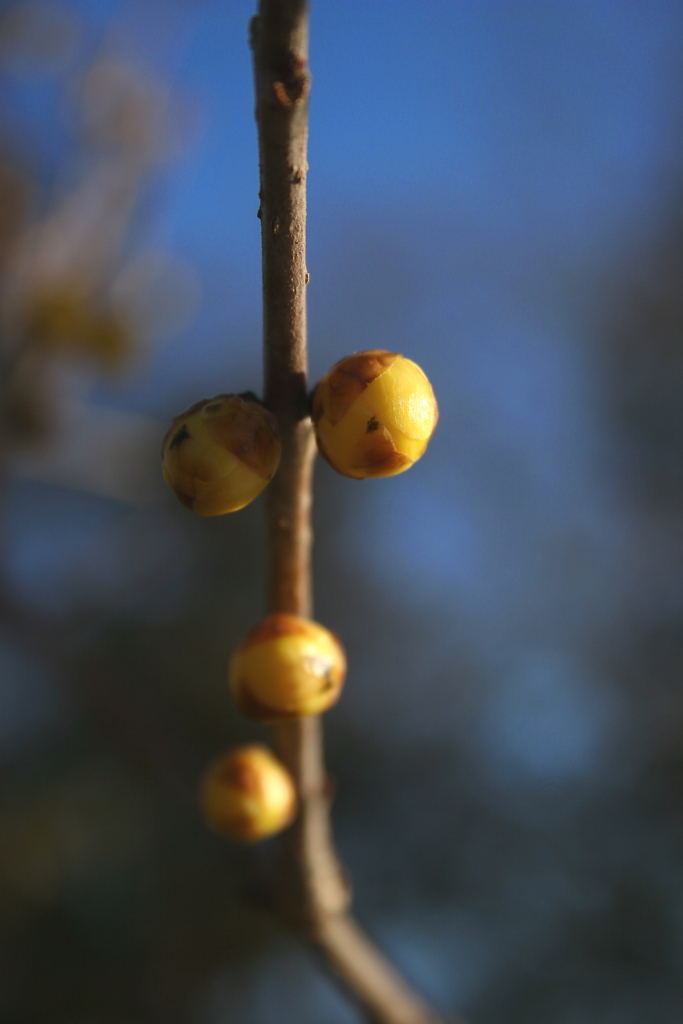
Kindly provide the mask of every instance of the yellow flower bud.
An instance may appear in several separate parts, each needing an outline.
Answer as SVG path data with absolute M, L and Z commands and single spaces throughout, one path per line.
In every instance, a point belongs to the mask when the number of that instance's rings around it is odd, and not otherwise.
M 319 383 L 314 393 L 312 414 L 319 451 L 339 473 L 358 479 L 396 475 L 407 469 L 422 456 L 437 423 L 438 409 L 431 385 L 419 366 L 401 355 L 383 350 L 370 350 L 342 358 Z
M 335 635 L 317 623 L 294 615 L 279 613 L 267 617 L 248 633 L 233 653 L 228 668 L 229 685 L 240 709 L 248 716 L 262 722 L 270 722 L 322 713 L 337 701 L 343 685 L 346 669 L 345 652 Z
M 251 502 L 265 487 L 277 469 L 281 451 L 274 416 L 257 401 L 235 395 L 219 395 L 212 399 L 200 401 L 176 418 L 162 441 L 163 477 L 184 505 L 200 515 L 213 516 L 239 510 Z
M 211 827 L 220 834 L 245 842 L 254 842 L 281 831 L 293 820 L 297 807 L 296 789 L 290 773 L 265 746 L 255 744 L 237 748 L 220 756 L 208 766 L 200 786 L 200 803 L 204 816 Z

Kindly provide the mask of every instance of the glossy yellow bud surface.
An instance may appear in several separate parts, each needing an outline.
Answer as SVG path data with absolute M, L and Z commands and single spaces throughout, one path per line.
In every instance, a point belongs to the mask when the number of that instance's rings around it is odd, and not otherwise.
M 264 723 L 325 712 L 338 700 L 345 677 L 346 667 L 345 651 L 335 635 L 316 622 L 290 614 L 273 614 L 262 621 L 247 634 L 232 655 L 228 668 L 229 684 L 238 706 L 248 716 Z
M 396 475 L 409 468 L 424 452 L 437 423 L 438 409 L 431 385 L 419 366 L 401 355 L 383 350 L 369 350 L 343 358 L 318 385 L 314 394 L 312 416 L 320 452 L 339 473 L 358 479 Z
M 162 443 L 163 477 L 184 505 L 200 515 L 214 516 L 239 510 L 251 502 L 263 490 L 274 474 L 279 462 L 281 449 L 273 416 L 257 401 L 234 395 L 221 395 L 199 402 L 174 420 Z
M 293 820 L 297 806 L 296 790 L 291 776 L 282 763 L 264 746 L 255 744 L 241 747 L 222 755 L 209 765 L 200 786 L 200 804 L 207 822 L 216 831 L 231 838 L 246 842 L 256 841 L 281 831 Z

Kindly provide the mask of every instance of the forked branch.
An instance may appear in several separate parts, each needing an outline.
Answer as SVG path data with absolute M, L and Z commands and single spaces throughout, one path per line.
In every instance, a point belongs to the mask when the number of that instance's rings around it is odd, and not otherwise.
M 265 401 L 277 418 L 282 446 L 281 466 L 268 489 L 268 522 L 270 553 L 269 610 L 312 617 L 311 570 L 311 514 L 314 438 L 307 405 L 306 264 L 305 235 L 309 75 L 308 64 L 308 17 L 306 0 L 260 0 L 259 11 L 251 25 L 259 144 L 262 241 Z M 324 765 L 321 720 L 316 716 L 276 725 L 274 739 L 279 755 L 292 772 L 300 794 L 300 814 L 284 838 L 279 894 L 280 908 L 290 922 L 314 941 L 345 986 L 377 1024 L 436 1024 L 439 1018 L 408 985 L 369 940 L 348 912 L 350 893 L 332 842 L 329 809 L 329 788 Z

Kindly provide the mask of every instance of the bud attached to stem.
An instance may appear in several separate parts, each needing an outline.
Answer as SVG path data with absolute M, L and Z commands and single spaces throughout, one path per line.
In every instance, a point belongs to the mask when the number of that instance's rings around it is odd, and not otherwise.
M 431 385 L 419 366 L 401 355 L 378 349 L 357 353 L 340 360 L 319 383 L 314 393 L 312 414 L 319 451 L 338 472 L 357 479 L 395 475 L 404 471 L 422 456 L 437 423 L 438 409 Z
M 229 685 L 240 710 L 249 717 L 265 723 L 323 713 L 337 701 L 343 685 L 346 669 L 345 652 L 336 636 L 316 622 L 290 614 L 276 613 L 264 619 L 246 635 L 233 653 L 228 666 Z
M 254 842 L 281 831 L 293 820 L 297 807 L 296 789 L 290 774 L 284 766 L 265 746 L 255 744 L 237 748 L 220 756 L 208 766 L 200 786 L 200 804 L 205 818 L 210 826 L 218 833 L 243 842 Z
M 164 478 L 181 502 L 200 516 L 214 516 L 239 510 L 251 502 L 262 491 L 273 476 L 278 466 L 281 450 L 274 417 L 258 401 L 236 395 L 219 395 L 214 398 L 198 402 L 174 420 L 163 441 L 162 452 Z

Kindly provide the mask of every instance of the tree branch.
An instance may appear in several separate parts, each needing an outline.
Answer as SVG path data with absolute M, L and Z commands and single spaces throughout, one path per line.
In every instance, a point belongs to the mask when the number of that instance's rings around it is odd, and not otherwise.
M 268 488 L 268 523 L 270 554 L 269 610 L 312 617 L 311 568 L 311 515 L 314 438 L 307 405 L 306 268 L 305 235 L 309 75 L 308 64 L 308 17 L 306 0 L 260 0 L 259 13 L 251 22 L 259 145 L 262 242 L 265 402 L 277 417 L 282 447 L 281 467 Z M 316 716 L 276 725 L 274 739 L 279 755 L 292 772 L 300 794 L 300 814 L 284 837 L 279 906 L 290 921 L 316 943 L 338 976 L 377 1024 L 433 1024 L 439 1019 L 396 972 L 347 913 L 351 895 L 333 845 L 329 816 L 330 794 L 323 758 L 322 723 Z

